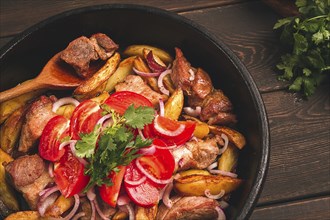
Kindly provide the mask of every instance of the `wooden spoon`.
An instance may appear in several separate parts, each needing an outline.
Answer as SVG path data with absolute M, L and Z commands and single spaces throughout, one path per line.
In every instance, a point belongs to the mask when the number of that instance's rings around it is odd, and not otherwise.
M 76 75 L 71 67 L 60 61 L 60 53 L 58 53 L 51 58 L 43 68 L 39 75 L 35 78 L 27 81 L 12 88 L 2 92 L 0 92 L 0 103 L 5 101 L 16 97 L 23 94 L 34 90 L 45 89 L 45 88 L 50 89 L 67 89 L 74 88 L 80 85 L 83 80 Z

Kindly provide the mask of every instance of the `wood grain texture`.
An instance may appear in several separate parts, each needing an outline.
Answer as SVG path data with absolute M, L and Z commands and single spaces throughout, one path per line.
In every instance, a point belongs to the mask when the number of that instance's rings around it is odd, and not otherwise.
M 330 99 L 328 87 L 325 85 L 320 87 L 316 94 L 307 101 L 301 100 L 294 95 L 285 91 L 281 91 L 263 94 L 263 97 L 268 115 L 270 125 L 271 137 L 271 150 L 270 165 L 264 189 L 259 200 L 259 204 L 283 201 L 308 196 L 315 194 L 325 194 L 330 192 L 330 174 L 329 170 L 330 166 Z
M 304 200 L 286 203 L 265 207 L 256 208 L 252 215 L 250 219 L 253 220 L 277 220 L 292 219 L 307 220 L 318 219 L 323 220 L 330 219 L 330 196 L 328 195 L 327 197 L 323 197 Z
M 66 1 L 60 0 L 54 0 L 50 1 L 38 0 L 27 1 L 21 0 L 0 0 L 0 25 L 1 29 L 0 33 L 0 37 L 12 36 L 41 21 L 49 17 L 62 12 L 73 9 L 92 5 L 96 5 L 118 3 L 134 4 L 152 6 L 161 8 L 176 12 L 181 11 L 190 10 L 198 8 L 212 7 L 238 3 L 245 0 L 201 0 L 197 1 L 191 0 L 174 0 L 168 1 L 146 0 L 120 0 L 122 1 L 114 0 L 100 0 L 96 1 L 82 0 L 70 0 Z
M 242 4 L 202 10 L 186 12 L 181 14 L 206 28 L 220 40 L 226 43 L 244 63 L 253 77 L 260 91 L 263 92 L 278 90 L 287 87 L 287 83 L 278 81 L 277 76 L 278 72 L 275 67 L 278 62 L 282 52 L 279 46 L 279 38 L 273 30 L 273 26 L 279 17 L 271 8 L 261 2 L 252 2 Z

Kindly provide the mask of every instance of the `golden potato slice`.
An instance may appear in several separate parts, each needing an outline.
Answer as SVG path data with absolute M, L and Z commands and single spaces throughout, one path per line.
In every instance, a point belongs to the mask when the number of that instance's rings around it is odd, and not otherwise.
M 225 194 L 228 194 L 235 190 L 239 187 L 242 182 L 242 180 L 225 176 L 217 175 L 193 175 L 189 176 L 185 176 L 174 180 L 174 189 L 180 194 L 186 196 L 201 196 L 205 195 L 205 190 L 209 189 L 211 194 L 219 194 L 223 189 L 225 192 Z
M 105 89 L 103 90 L 110 92 L 112 92 L 114 89 L 116 84 L 123 82 L 127 75 L 132 74 L 133 74 L 133 70 L 132 70 L 134 59 L 135 61 L 135 56 L 131 56 L 133 57 L 129 57 L 120 62 L 120 63 L 117 69 L 109 78 L 106 83 Z
M 239 154 L 239 150 L 234 146 L 230 143 L 229 142 L 228 147 L 225 151 L 221 156 L 218 161 L 218 168 L 219 170 L 231 172 L 237 163 Z
M 7 208 L 13 211 L 17 211 L 19 210 L 19 206 L 18 201 L 17 201 L 13 190 L 10 185 L 9 186 L 5 179 L 5 169 L 3 165 L 4 162 L 8 162 L 7 163 L 13 160 L 13 158 L 8 154 L 2 150 L 0 149 L 0 195 L 0 200 L 5 204 Z
M 50 205 L 47 209 L 45 213 L 45 216 L 48 217 L 60 217 L 61 215 L 72 207 L 74 203 L 74 198 L 72 197 L 66 198 L 62 195 L 60 195 L 53 204 Z
M 102 92 L 99 96 L 92 98 L 92 100 L 100 104 L 103 104 L 105 101 L 110 95 L 108 92 L 104 91 L 105 92 Z
M 138 56 L 138 57 L 135 58 L 134 63 L 134 68 L 135 68 L 140 71 L 147 73 L 150 73 L 151 71 L 142 58 Z M 153 90 L 157 92 L 161 92 L 160 91 L 158 87 L 157 80 L 155 77 L 142 77 Z
M 209 133 L 209 127 L 206 123 L 202 122 L 197 122 L 196 125 L 194 132 L 194 136 L 200 139 L 202 139 L 208 135 Z
M 125 212 L 120 210 L 116 212 L 112 219 L 113 220 L 124 220 L 128 218 L 128 214 Z
M 38 211 L 19 211 L 21 212 L 17 212 L 10 215 L 6 218 L 4 219 L 7 220 L 37 220 L 41 219 L 40 215 L 39 215 Z
M 234 143 L 237 148 L 241 149 L 245 146 L 246 142 L 245 138 L 242 134 L 237 131 L 225 126 L 217 126 L 213 125 L 215 126 L 209 126 L 211 132 L 218 135 L 222 135 L 220 134 L 223 133 L 228 136 L 229 141 L 233 143 Z
M 152 50 L 154 54 L 158 56 L 163 62 L 167 63 L 171 63 L 173 60 L 173 59 L 170 54 L 163 50 L 159 48 L 148 45 L 130 45 L 132 46 L 128 46 L 124 51 L 123 54 L 127 56 L 135 56 L 135 55 L 143 57 L 143 49 L 147 49 Z
M 17 142 L 19 138 L 24 119 L 25 114 L 27 106 L 23 106 L 13 112 L 7 119 L 1 127 L 0 130 L 0 145 L 3 150 L 9 154 L 13 152 L 14 147 Z
M 30 92 L 17 97 L 7 101 L 0 103 L 0 124 L 4 122 L 14 111 L 21 107 L 25 105 L 31 100 L 35 98 L 45 92 L 45 90 L 37 90 Z
M 195 169 L 191 169 L 189 170 L 183 171 L 179 173 L 180 177 L 195 175 L 212 175 L 206 170 Z
M 175 120 L 179 120 L 178 119 L 181 114 L 183 108 L 184 102 L 184 97 L 183 92 L 181 88 L 178 88 L 169 98 L 165 104 L 164 109 L 164 116 L 171 119 Z
M 140 206 L 136 206 L 135 209 L 135 219 L 140 220 L 138 219 L 149 220 L 154 220 L 156 217 L 158 209 L 158 206 L 156 205 L 149 208 L 142 207 Z
M 70 119 L 73 112 L 75 108 L 75 105 L 71 104 L 67 104 L 69 105 L 64 105 L 58 108 L 56 112 L 56 114 L 61 115 L 68 119 Z
M 82 95 L 86 96 L 87 93 L 93 92 L 94 95 L 95 93 L 95 89 L 96 91 L 97 87 L 102 86 L 110 77 L 115 72 L 120 61 L 120 57 L 119 53 L 115 53 L 112 57 L 108 59 L 104 66 L 99 70 L 92 76 L 80 84 L 74 91 L 74 95 Z

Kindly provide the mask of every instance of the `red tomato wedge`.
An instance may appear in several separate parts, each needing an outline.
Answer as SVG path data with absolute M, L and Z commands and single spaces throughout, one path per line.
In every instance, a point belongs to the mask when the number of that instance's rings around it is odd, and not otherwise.
M 143 207 L 151 207 L 155 205 L 159 202 L 159 190 L 150 180 L 146 179 L 145 181 L 138 185 L 133 186 L 124 181 L 124 184 L 126 192 L 132 201 L 136 204 Z M 129 176 L 133 177 L 137 175 L 142 176 L 144 175 L 138 170 L 138 169 L 135 164 L 135 161 L 131 161 L 133 162 L 126 167 L 126 172 L 125 177 Z
M 59 150 L 59 147 L 61 143 L 61 141 L 64 137 L 69 136 L 69 120 L 67 119 L 63 116 L 58 115 L 49 120 L 42 132 L 39 143 L 39 153 L 42 158 L 53 162 L 57 161 L 64 155 L 65 151 L 64 149 Z
M 114 185 L 110 186 L 102 185 L 103 186 L 99 187 L 99 191 L 100 195 L 103 200 L 104 201 L 110 205 L 110 206 L 115 207 L 117 203 L 117 201 L 121 187 L 122 181 L 125 173 L 126 167 L 124 166 L 119 166 L 120 171 L 117 173 L 113 171 L 111 173 L 109 176 L 113 184 Z
M 79 140 L 80 138 L 79 134 L 84 133 L 88 133 L 92 132 L 97 122 L 102 116 L 102 110 L 97 102 L 91 100 L 87 100 L 82 102 L 77 106 L 72 114 L 70 121 L 70 134 L 73 140 Z
M 170 180 L 174 171 L 175 166 L 175 162 L 174 158 L 172 154 L 169 150 L 165 149 L 160 149 L 156 148 L 155 153 L 151 155 L 144 155 L 136 159 L 136 164 L 139 170 L 149 179 L 157 186 L 161 188 L 165 186 Z
M 54 179 L 62 195 L 67 198 L 81 192 L 85 188 L 89 181 L 90 177 L 84 175 L 84 166 L 73 154 L 69 148 L 65 148 L 65 153 L 59 161 L 54 163 Z
M 118 114 L 123 115 L 128 107 L 132 104 L 133 104 L 135 108 L 136 108 L 140 106 L 144 106 L 153 107 L 152 103 L 145 97 L 137 93 L 129 91 L 120 91 L 112 94 L 110 96 L 105 102 L 109 107 L 118 113 Z
M 154 120 L 152 124 L 145 126 L 143 133 L 147 138 L 158 138 L 165 142 L 168 145 L 181 145 L 188 141 L 192 136 L 195 129 L 196 123 L 192 121 L 178 121 L 157 115 Z

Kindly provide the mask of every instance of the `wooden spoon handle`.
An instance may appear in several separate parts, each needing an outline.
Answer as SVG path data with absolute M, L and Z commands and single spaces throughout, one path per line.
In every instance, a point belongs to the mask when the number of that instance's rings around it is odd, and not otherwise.
M 29 80 L 22 83 L 18 85 L 17 86 L 2 92 L 0 92 L 0 103 L 9 100 L 18 96 L 29 92 L 35 90 L 41 89 L 46 87 L 46 85 L 42 83 L 41 83 L 35 78 L 36 79 Z

